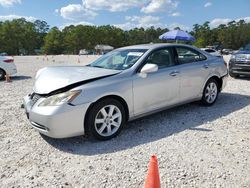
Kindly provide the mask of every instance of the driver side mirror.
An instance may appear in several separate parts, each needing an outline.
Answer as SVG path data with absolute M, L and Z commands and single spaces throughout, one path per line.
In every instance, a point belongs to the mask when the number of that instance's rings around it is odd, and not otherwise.
M 142 68 L 140 72 L 141 73 L 148 73 L 157 72 L 158 70 L 158 65 L 154 64 L 145 64 Z

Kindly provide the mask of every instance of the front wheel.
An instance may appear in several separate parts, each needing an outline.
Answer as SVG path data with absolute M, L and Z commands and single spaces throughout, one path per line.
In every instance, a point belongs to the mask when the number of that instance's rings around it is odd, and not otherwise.
M 219 92 L 218 85 L 218 84 L 216 80 L 214 79 L 209 79 L 206 84 L 203 92 L 202 101 L 201 99 L 202 104 L 203 104 L 207 106 L 211 106 L 210 105 L 214 104 L 218 96 L 218 90 Z
M 104 99 L 94 104 L 90 110 L 88 114 L 87 121 L 87 130 L 91 135 L 100 140 L 107 140 L 112 138 L 118 135 L 120 132 L 125 123 L 125 112 L 124 108 L 120 102 L 114 99 Z

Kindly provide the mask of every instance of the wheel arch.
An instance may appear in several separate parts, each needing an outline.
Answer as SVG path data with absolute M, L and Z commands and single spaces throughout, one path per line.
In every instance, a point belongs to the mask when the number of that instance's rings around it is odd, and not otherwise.
M 222 78 L 219 77 L 215 75 L 211 77 L 206 81 L 207 84 L 208 80 L 213 79 L 217 81 L 218 85 L 219 91 L 221 91 L 223 83 L 223 82 Z
M 203 92 L 207 82 L 211 79 L 215 79 L 216 80 L 218 84 L 219 92 L 222 90 L 223 82 L 223 81 L 222 77 L 219 76 L 215 74 L 214 75 L 210 75 L 206 80 L 204 83 L 202 90 L 202 94 Z
M 128 121 L 129 117 L 129 110 L 127 102 L 120 96 L 116 95 L 107 95 L 105 96 L 104 96 L 95 101 L 96 102 L 91 103 L 87 110 L 86 115 L 85 113 L 84 124 L 84 128 L 85 132 L 88 132 L 87 119 L 89 112 L 90 114 L 90 109 L 98 102 L 102 100 L 108 99 L 109 98 L 114 99 L 120 102 L 124 108 L 126 117 L 126 121 Z

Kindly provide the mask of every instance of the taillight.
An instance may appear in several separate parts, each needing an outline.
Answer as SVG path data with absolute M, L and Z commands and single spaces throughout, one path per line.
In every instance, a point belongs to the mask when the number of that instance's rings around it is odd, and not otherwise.
M 14 59 L 7 59 L 3 60 L 5 63 L 13 63 L 14 61 Z

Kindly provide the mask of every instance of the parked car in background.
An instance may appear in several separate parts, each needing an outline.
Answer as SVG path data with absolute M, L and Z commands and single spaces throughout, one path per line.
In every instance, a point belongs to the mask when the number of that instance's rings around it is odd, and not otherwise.
M 7 56 L 0 56 L 0 80 L 3 80 L 4 79 L 6 74 L 8 74 L 10 76 L 17 73 L 16 64 L 15 66 L 13 57 Z
M 233 52 L 233 50 L 231 49 L 222 49 L 221 54 L 226 55 L 232 54 Z
M 89 51 L 85 49 L 81 49 L 79 52 L 79 55 L 88 55 L 89 53 Z
M 177 44 L 146 44 L 120 48 L 104 55 L 92 63 L 86 66 L 58 67 L 47 67 L 42 69 L 37 72 L 35 83 L 33 90 L 30 94 L 24 97 L 24 105 L 27 116 L 33 127 L 41 133 L 51 137 L 58 138 L 69 137 L 86 134 L 96 137 L 97 139 L 106 140 L 114 137 L 121 131 L 126 122 L 164 109 L 194 101 L 200 101 L 205 105 L 209 106 L 214 104 L 220 91 L 225 87 L 227 76 L 227 69 L 222 58 L 218 58 L 204 52 L 192 46 Z
M 241 75 L 250 76 L 250 44 L 247 45 L 239 50 L 239 51 L 231 55 L 231 57 L 229 63 L 229 73 L 231 77 L 237 77 Z
M 1 52 L 0 55 L 1 56 L 7 56 L 9 55 L 5 52 Z
M 217 51 L 213 49 L 209 48 L 201 48 L 201 50 L 205 51 L 214 56 L 218 57 L 222 57 L 222 55 Z

